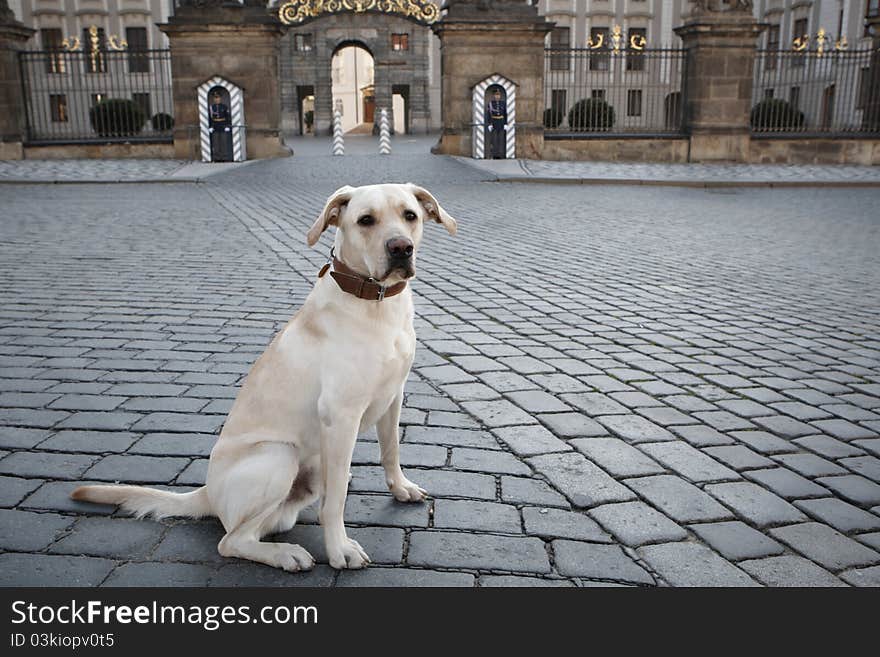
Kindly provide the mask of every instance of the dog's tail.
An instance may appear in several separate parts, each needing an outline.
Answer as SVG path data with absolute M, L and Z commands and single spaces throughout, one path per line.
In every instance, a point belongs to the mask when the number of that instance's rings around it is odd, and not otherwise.
M 192 492 L 176 493 L 139 486 L 125 485 L 89 485 L 76 488 L 69 496 L 74 500 L 116 505 L 138 517 L 152 516 L 157 519 L 174 516 L 197 518 L 215 514 L 212 509 L 204 486 Z

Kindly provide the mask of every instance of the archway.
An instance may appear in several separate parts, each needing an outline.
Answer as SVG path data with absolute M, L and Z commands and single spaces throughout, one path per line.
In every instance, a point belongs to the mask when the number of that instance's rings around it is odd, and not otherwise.
M 333 107 L 334 112 L 338 110 L 341 115 L 343 132 L 351 132 L 368 134 L 372 132 L 375 108 L 374 71 L 374 60 L 371 52 L 364 44 L 355 41 L 342 43 L 334 50 L 331 60 L 331 72 Z

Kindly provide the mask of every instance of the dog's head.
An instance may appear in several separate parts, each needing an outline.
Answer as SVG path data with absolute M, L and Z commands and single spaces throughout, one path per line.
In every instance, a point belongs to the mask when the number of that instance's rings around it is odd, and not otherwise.
M 387 286 L 415 276 L 416 253 L 422 236 L 424 222 L 430 220 L 443 224 L 451 235 L 456 234 L 456 222 L 439 204 L 430 192 L 411 183 L 373 185 L 358 187 L 344 186 L 332 194 L 307 235 L 308 246 L 313 246 L 328 226 L 336 226 L 335 253 L 339 260 L 361 274 L 372 277 Z

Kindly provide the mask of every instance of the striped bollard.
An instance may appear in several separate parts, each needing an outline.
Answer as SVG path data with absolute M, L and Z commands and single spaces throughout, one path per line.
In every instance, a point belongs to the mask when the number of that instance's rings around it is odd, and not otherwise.
M 389 122 L 387 109 L 383 108 L 380 114 L 380 126 L 379 149 L 379 154 L 391 154 L 391 148 Z
M 344 141 L 341 123 L 341 115 L 338 110 L 334 112 L 333 123 L 332 155 L 336 156 L 340 156 L 344 155 Z

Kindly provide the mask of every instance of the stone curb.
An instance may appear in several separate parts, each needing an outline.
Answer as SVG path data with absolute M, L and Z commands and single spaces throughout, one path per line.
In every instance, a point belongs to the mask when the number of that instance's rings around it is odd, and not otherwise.
M 485 181 L 488 182 L 547 184 L 586 185 L 665 186 L 676 187 L 707 188 L 719 187 L 724 188 L 815 188 L 819 187 L 836 188 L 873 188 L 880 187 L 880 181 L 720 181 L 666 180 L 583 178 L 560 178 L 533 176 L 499 176 Z
M 56 184 L 60 185 L 129 184 L 153 184 L 176 183 L 202 183 L 206 182 L 206 178 L 194 177 L 182 177 L 178 178 L 156 178 L 134 179 L 111 179 L 107 180 L 95 179 L 90 180 L 80 179 L 72 180 L 50 179 L 0 179 L 0 185 L 35 185 Z

